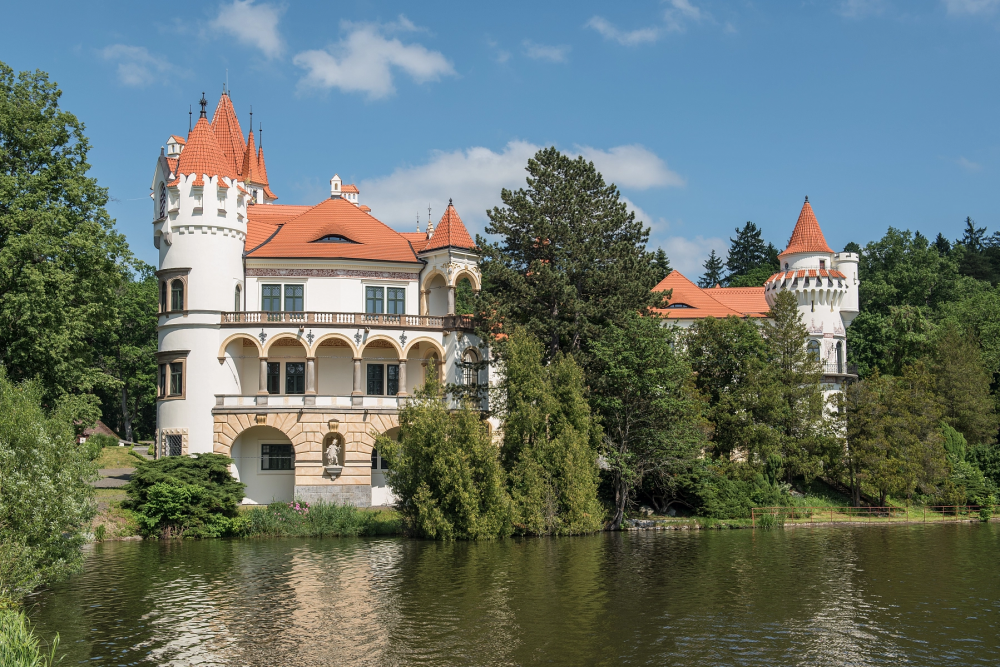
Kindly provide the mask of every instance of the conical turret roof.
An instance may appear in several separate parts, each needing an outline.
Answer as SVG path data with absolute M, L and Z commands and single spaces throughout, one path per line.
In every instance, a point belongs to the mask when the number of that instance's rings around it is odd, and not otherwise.
M 261 180 L 260 183 L 267 198 L 274 200 L 278 198 L 270 189 L 266 168 L 263 147 L 261 146 L 258 151 L 257 159 L 258 165 L 258 169 L 256 173 Z
M 203 176 L 210 177 L 214 176 L 236 178 L 236 173 L 231 164 L 224 154 L 216 140 L 216 136 L 206 119 L 202 117 L 198 121 L 188 136 L 185 148 L 180 155 L 177 170 L 178 177 L 182 174 L 194 174 L 198 175 L 193 185 L 203 185 Z M 176 179 L 171 185 L 176 184 Z
M 474 249 L 475 245 L 450 199 L 449 204 L 445 212 L 424 249 L 426 251 L 448 247 L 454 247 L 470 249 Z
M 833 253 L 832 249 L 828 245 L 821 230 L 817 219 L 809 202 L 806 198 L 787 247 L 778 257 L 789 254 L 811 252 L 818 253 Z
M 211 126 L 215 133 L 220 148 L 231 166 L 232 173 L 236 174 L 240 173 L 246 151 L 246 143 L 243 137 L 240 125 L 228 93 L 223 93 L 213 116 Z
M 243 182 L 247 184 L 261 184 L 261 180 L 258 173 L 258 162 L 253 132 L 252 128 L 248 137 L 246 149 L 243 156 L 240 172 L 240 177 Z

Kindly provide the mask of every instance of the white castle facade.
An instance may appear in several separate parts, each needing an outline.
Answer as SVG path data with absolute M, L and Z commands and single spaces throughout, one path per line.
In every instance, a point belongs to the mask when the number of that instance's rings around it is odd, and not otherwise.
M 481 287 L 474 244 L 451 203 L 435 229 L 401 234 L 378 221 L 360 201 L 359 189 L 333 176 L 330 197 L 312 207 L 280 205 L 269 186 L 263 150 L 256 148 L 253 130 L 244 138 L 228 94 L 223 94 L 210 123 L 203 98 L 200 117 L 186 138 L 171 136 L 156 163 L 152 184 L 154 244 L 159 251 L 158 389 L 156 447 L 158 457 L 213 452 L 233 457 L 233 474 L 247 485 L 245 503 L 319 499 L 362 506 L 390 502 L 382 462 L 374 446 L 375 434 L 397 435 L 399 409 L 433 366 L 446 382 L 484 383 L 488 372 L 474 370 L 481 353 L 467 317 L 455 314 L 455 292 L 460 281 L 468 280 L 475 291 Z

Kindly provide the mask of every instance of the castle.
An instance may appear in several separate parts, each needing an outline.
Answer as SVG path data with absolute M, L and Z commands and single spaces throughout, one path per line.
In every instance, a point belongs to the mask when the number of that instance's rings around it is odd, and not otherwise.
M 806 197 L 787 247 L 779 256 L 780 270 L 768 278 L 762 287 L 701 288 L 677 271 L 673 271 L 655 287 L 654 291 L 673 290 L 669 304 L 658 312 L 676 326 L 686 327 L 701 318 L 734 316 L 765 319 L 779 292 L 790 291 L 796 296 L 799 311 L 808 332 L 807 349 L 821 361 L 824 376 L 823 383 L 832 391 L 840 390 L 845 382 L 856 379 L 856 371 L 846 363 L 847 345 L 846 330 L 859 312 L 858 279 L 859 254 L 845 252 L 835 253 L 827 244 L 811 205 Z
M 200 116 L 186 138 L 172 134 L 157 160 L 152 183 L 154 245 L 159 251 L 158 389 L 156 447 L 158 457 L 213 452 L 233 457 L 232 473 L 246 485 L 246 504 L 298 499 L 369 505 L 391 501 L 373 433 L 397 437 L 399 409 L 433 366 L 446 382 L 473 384 L 486 380 L 487 371 L 480 371 L 480 342 L 470 331 L 470 318 L 456 314 L 456 289 L 464 279 L 478 292 L 481 283 L 473 241 L 450 201 L 436 228 L 429 223 L 425 232 L 399 233 L 382 223 L 360 201 L 359 189 L 335 176 L 330 180 L 330 197 L 312 206 L 281 205 L 269 184 L 263 147 L 256 148 L 253 129 L 245 138 L 228 93 L 223 93 L 209 122 L 203 95 Z

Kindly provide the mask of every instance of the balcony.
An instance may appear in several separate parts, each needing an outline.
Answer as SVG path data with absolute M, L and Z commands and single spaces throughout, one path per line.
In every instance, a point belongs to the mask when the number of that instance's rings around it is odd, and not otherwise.
M 472 330 L 472 315 L 400 315 L 344 312 L 291 312 L 241 311 L 239 312 L 222 312 L 221 325 L 269 324 L 318 325 L 356 327 L 361 326 L 387 328 L 435 330 L 441 329 L 452 330 L 458 329 Z
M 821 364 L 824 375 L 833 376 L 839 375 L 842 376 L 852 376 L 857 377 L 857 366 L 854 364 L 849 364 L 834 362 L 826 362 Z

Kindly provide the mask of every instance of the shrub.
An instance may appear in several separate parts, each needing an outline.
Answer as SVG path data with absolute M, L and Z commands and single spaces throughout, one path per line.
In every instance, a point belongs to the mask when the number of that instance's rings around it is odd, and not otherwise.
M 753 480 L 732 479 L 714 471 L 705 477 L 700 493 L 702 504 L 702 513 L 711 518 L 722 519 L 750 518 L 752 507 L 769 507 L 790 505 L 791 498 L 784 485 L 772 485 L 760 474 L 756 475 Z
M 47 667 L 56 663 L 54 658 L 59 642 L 59 637 L 57 633 L 47 652 L 43 651 L 40 641 L 33 633 L 26 615 L 22 611 L 13 609 L 0 609 L 0 664 L 4 667 Z
M 243 511 L 231 522 L 230 534 L 239 537 L 348 537 L 399 533 L 399 523 L 395 513 L 357 508 L 353 506 L 330 503 L 316 503 L 312 505 L 300 501 L 292 503 L 280 503 L 250 508 Z
M 153 461 L 138 462 L 137 469 L 125 490 L 128 496 L 122 507 L 134 511 L 144 535 L 183 535 L 187 537 L 217 537 L 229 532 L 232 518 L 236 518 L 239 504 L 243 497 L 245 485 L 233 478 L 229 471 L 232 459 L 218 454 L 198 454 L 192 457 L 176 456 Z
M 81 547 L 85 540 L 85 531 L 96 508 L 93 502 L 94 490 L 88 482 L 96 478 L 96 468 L 75 438 L 73 428 L 74 416 L 63 402 L 49 415 L 42 407 L 42 390 L 37 382 L 12 383 L 0 366 L 0 607 L 5 601 L 18 600 L 41 584 L 54 580 L 77 567 L 82 560 Z
M 102 434 L 94 434 L 87 440 L 87 444 L 100 448 L 107 447 L 115 447 L 119 446 L 119 439 L 113 436 Z

